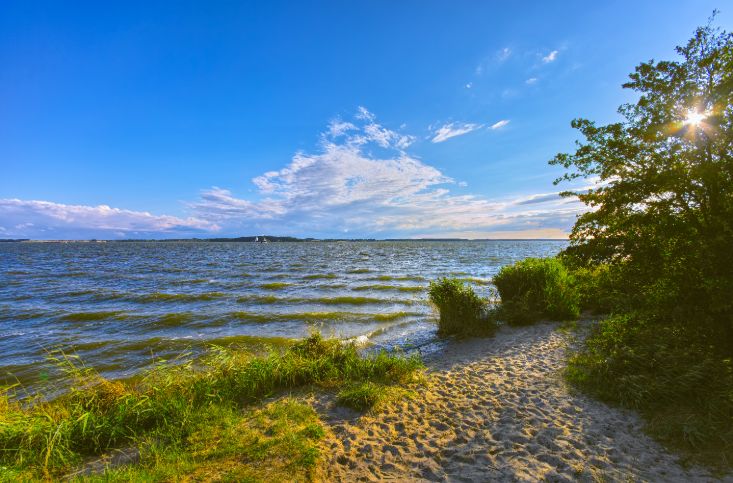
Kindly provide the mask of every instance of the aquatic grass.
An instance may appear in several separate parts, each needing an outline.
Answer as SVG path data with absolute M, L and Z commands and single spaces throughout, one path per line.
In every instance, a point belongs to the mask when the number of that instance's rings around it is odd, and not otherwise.
M 258 295 L 251 295 L 249 296 L 242 296 L 237 298 L 236 301 L 240 303 L 244 303 L 253 302 L 261 304 L 274 304 L 283 302 L 285 299 L 277 297 L 273 295 L 262 296 Z
M 382 275 L 377 277 L 372 278 L 371 280 L 382 281 L 423 281 L 426 279 L 421 276 L 398 276 L 386 275 Z
M 288 287 L 292 285 L 292 283 L 280 282 L 270 282 L 272 283 L 268 283 L 262 284 L 261 283 L 260 288 L 267 290 L 280 290 Z
M 367 291 L 371 290 L 378 291 L 389 291 L 412 292 L 421 292 L 425 291 L 426 287 L 422 286 L 401 286 L 395 285 L 377 284 L 372 285 L 365 285 L 355 286 L 351 288 L 354 291 Z
M 125 319 L 130 315 L 123 311 L 90 311 L 88 312 L 76 312 L 68 313 L 60 317 L 60 320 L 76 322 L 97 321 L 111 319 Z
M 414 312 L 407 312 L 402 311 L 398 312 L 386 313 L 374 314 L 373 316 L 374 320 L 381 321 L 392 321 L 411 316 L 416 316 L 421 314 Z
M 347 271 L 347 273 L 352 274 L 359 274 L 370 273 L 373 271 L 367 268 L 358 268 L 356 269 L 352 269 Z
M 247 403 L 254 403 L 279 391 L 310 385 L 328 388 L 338 388 L 367 381 L 387 385 L 414 382 L 422 366 L 418 357 L 382 352 L 367 356 L 359 354 L 355 345 L 315 335 L 291 345 L 283 351 L 256 357 L 248 353 L 215 346 L 203 359 L 160 363 L 140 376 L 126 381 L 109 381 L 83 365 L 79 359 L 71 356 L 59 356 L 53 360 L 71 382 L 68 392 L 50 402 L 41 398 L 21 404 L 13 399 L 13 388 L 6 388 L 0 395 L 0 464 L 30 478 L 55 478 L 77 465 L 86 457 L 140 441 L 157 441 L 171 452 L 182 451 L 191 456 L 200 450 L 223 451 L 219 456 L 227 456 L 227 438 L 196 446 L 196 441 L 202 427 L 217 429 Z M 296 454 L 305 455 L 306 462 L 316 462 L 317 452 L 311 451 L 280 454 L 266 451 L 269 445 L 258 446 L 260 439 L 255 438 L 245 443 L 245 454 L 260 454 L 261 458 L 246 461 L 242 471 L 253 471 L 261 465 L 277 464 L 279 456 L 290 462 L 303 460 Z M 320 432 L 311 419 L 301 430 L 304 437 L 317 440 Z M 264 434 L 291 434 L 283 429 L 271 429 Z M 284 421 L 273 413 L 263 421 Z M 143 465 L 155 465 L 153 460 L 143 458 Z M 284 412 L 305 410 L 285 407 Z

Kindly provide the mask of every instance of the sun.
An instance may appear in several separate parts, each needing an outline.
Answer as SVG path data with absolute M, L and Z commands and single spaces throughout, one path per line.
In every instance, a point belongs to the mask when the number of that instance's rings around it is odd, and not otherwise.
M 707 113 L 703 113 L 695 110 L 689 110 L 684 120 L 683 121 L 683 125 L 687 125 L 696 127 L 700 125 L 707 117 Z

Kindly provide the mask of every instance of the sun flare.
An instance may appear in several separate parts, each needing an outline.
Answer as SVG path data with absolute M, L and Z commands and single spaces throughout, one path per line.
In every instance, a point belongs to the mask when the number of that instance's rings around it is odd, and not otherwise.
M 683 125 L 698 126 L 706 119 L 707 113 L 700 112 L 695 110 L 690 110 L 683 121 Z

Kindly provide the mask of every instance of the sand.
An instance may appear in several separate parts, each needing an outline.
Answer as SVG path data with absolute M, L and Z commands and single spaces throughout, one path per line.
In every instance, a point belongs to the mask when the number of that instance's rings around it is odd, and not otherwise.
M 494 338 L 448 343 L 444 349 L 427 357 L 428 376 L 426 384 L 418 389 L 415 398 L 398 402 L 380 413 L 360 415 L 328 405 L 322 413 L 331 430 L 323 447 L 327 459 L 322 479 L 330 481 L 637 481 L 719 481 L 703 468 L 683 468 L 674 456 L 644 434 L 642 420 L 632 412 L 611 407 L 571 390 L 562 379 L 566 350 L 573 336 L 558 330 L 557 324 L 546 323 L 524 328 L 504 328 Z

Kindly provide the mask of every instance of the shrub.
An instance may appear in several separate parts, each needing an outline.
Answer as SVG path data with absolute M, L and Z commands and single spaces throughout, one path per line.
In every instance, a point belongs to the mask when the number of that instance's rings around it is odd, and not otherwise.
M 571 356 L 566 371 L 566 378 L 574 385 L 605 401 L 638 410 L 647 418 L 649 431 L 664 442 L 681 450 L 693 453 L 704 462 L 723 465 L 733 459 L 733 368 L 731 359 L 710 350 L 709 342 L 704 339 L 699 332 L 684 326 L 635 313 L 614 316 L 602 321 L 587 338 L 585 347 Z
M 501 314 L 510 325 L 526 325 L 537 321 L 544 317 L 553 320 L 565 320 L 577 318 L 579 314 L 579 298 L 573 283 L 573 278 L 559 259 L 555 258 L 540 259 L 529 258 L 511 265 L 503 267 L 493 280 L 499 292 L 502 301 Z
M 439 312 L 439 327 L 438 334 L 443 335 L 459 335 L 464 336 L 491 335 L 496 331 L 496 325 L 487 308 L 487 301 L 479 297 L 470 286 L 459 280 L 450 278 L 442 278 L 429 284 L 429 300 L 436 306 Z

